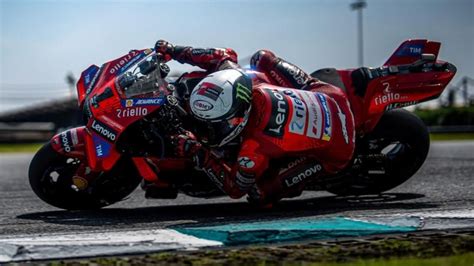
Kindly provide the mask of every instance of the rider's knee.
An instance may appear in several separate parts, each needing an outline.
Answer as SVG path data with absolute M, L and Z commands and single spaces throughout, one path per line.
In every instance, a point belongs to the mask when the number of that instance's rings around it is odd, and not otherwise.
M 264 70 L 266 69 L 274 63 L 277 58 L 275 54 L 272 52 L 268 50 L 263 50 L 263 49 L 258 51 L 252 56 L 250 61 L 250 65 L 252 69 L 260 70 Z

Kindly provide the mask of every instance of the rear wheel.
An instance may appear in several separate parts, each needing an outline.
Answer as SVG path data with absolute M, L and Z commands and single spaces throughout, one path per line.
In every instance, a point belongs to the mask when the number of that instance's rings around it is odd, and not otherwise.
M 374 131 L 364 137 L 357 142 L 356 153 L 353 164 L 336 178 L 336 182 L 326 188 L 328 191 L 338 195 L 353 195 L 376 194 L 389 190 L 403 183 L 417 172 L 424 162 L 428 153 L 430 143 L 428 130 L 421 120 L 415 115 L 403 109 L 399 109 L 386 112 L 381 119 Z
M 30 163 L 29 172 L 29 179 L 31 187 L 37 196 L 47 203 L 59 208 L 71 210 L 98 209 L 109 205 L 121 200 L 131 193 L 137 187 L 141 180 L 131 161 L 124 158 L 118 161 L 111 171 L 100 173 L 96 179 L 84 191 L 77 191 L 73 189 L 72 177 L 83 162 L 76 158 L 70 158 L 56 152 L 49 143 L 43 146 L 36 154 Z

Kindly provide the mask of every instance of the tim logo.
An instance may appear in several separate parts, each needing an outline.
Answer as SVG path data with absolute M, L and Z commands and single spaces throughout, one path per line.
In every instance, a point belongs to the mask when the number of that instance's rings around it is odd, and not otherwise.
M 413 43 L 407 43 L 395 54 L 398 56 L 408 56 L 412 57 L 415 56 L 420 56 L 422 53 L 424 49 L 424 44 L 422 43 L 417 43 L 419 44 Z
M 418 47 L 409 47 L 409 50 L 411 54 L 421 54 L 422 49 Z

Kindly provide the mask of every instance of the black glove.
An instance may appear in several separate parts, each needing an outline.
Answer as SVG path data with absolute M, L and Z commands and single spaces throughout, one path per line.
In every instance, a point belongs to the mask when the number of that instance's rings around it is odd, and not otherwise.
M 174 50 L 174 45 L 164 40 L 158 40 L 155 45 L 155 52 L 163 56 L 163 58 L 165 61 L 169 61 L 173 58 L 172 57 Z
M 175 147 L 175 154 L 181 157 L 189 157 L 194 156 L 197 152 L 202 146 L 196 139 L 196 137 L 190 132 L 186 132 L 186 134 L 180 134 L 176 136 L 172 137 L 172 143 Z

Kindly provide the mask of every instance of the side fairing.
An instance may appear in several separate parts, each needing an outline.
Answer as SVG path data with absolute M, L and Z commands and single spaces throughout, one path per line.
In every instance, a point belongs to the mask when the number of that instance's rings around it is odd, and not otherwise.
M 124 131 L 133 123 L 151 114 L 158 109 L 166 102 L 166 96 L 169 92 L 160 89 L 137 95 L 130 98 L 126 97 L 119 86 L 117 80 L 122 74 L 151 53 L 150 49 L 144 50 L 133 50 L 128 54 L 119 58 L 103 64 L 100 69 L 92 68 L 88 69 L 90 73 L 99 73 L 97 81 L 89 83 L 90 93 L 87 88 L 84 103 L 84 113 L 87 118 L 86 151 L 90 167 L 96 171 L 103 171 L 111 169 L 115 163 L 120 157 L 121 153 L 116 149 L 116 145 Z M 85 87 L 85 75 L 81 86 Z

